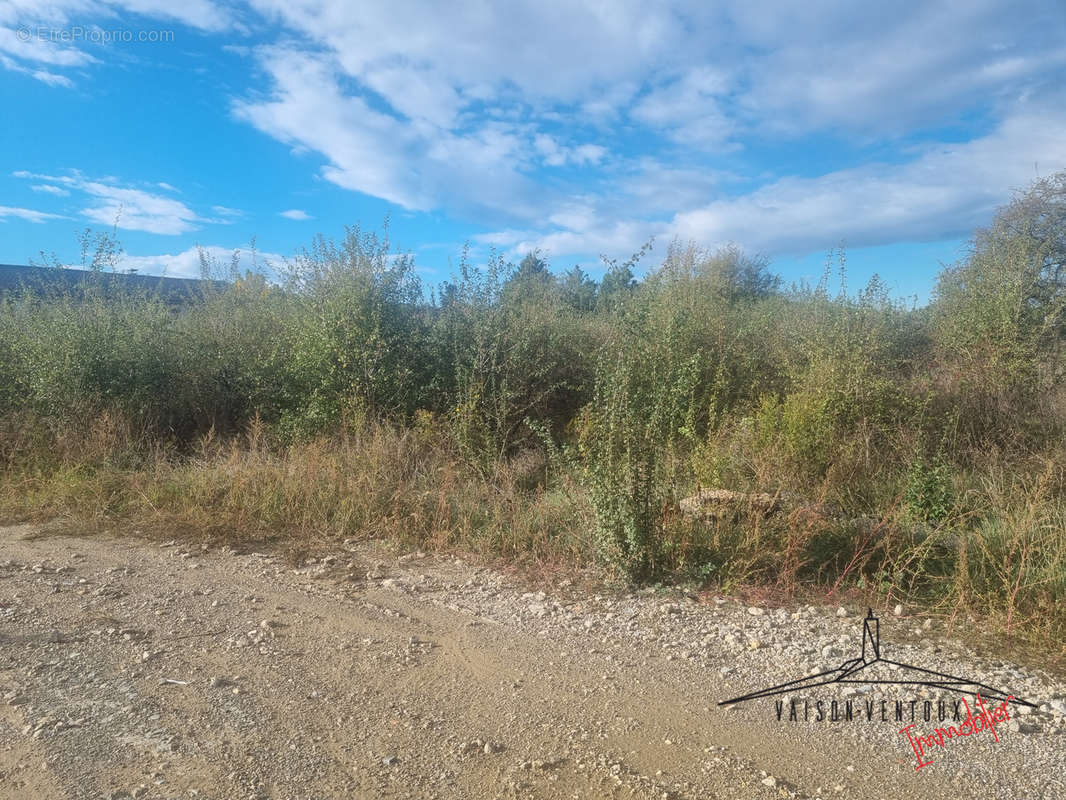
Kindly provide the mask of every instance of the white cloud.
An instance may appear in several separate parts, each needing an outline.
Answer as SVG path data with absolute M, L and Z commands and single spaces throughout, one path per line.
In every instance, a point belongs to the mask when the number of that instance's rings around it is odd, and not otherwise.
M 733 79 L 724 69 L 700 64 L 692 68 L 676 79 L 651 91 L 637 102 L 631 110 L 631 117 L 652 127 L 663 131 L 680 143 L 700 147 L 720 147 L 734 133 L 737 123 L 726 115 L 721 106 L 722 99 L 732 89 Z
M 584 144 L 573 147 L 561 143 L 554 137 L 544 133 L 536 133 L 533 138 L 533 146 L 537 153 L 542 157 L 543 163 L 549 166 L 563 166 L 569 163 L 580 166 L 585 165 L 594 165 L 602 161 L 607 154 L 607 149 L 600 145 L 590 144 Z
M 744 3 L 736 0 L 729 13 L 731 33 L 750 53 L 742 79 L 747 90 L 738 98 L 752 124 L 764 129 L 797 133 L 831 127 L 877 134 L 898 134 L 915 127 L 934 127 L 955 121 L 966 109 L 1019 97 L 1028 88 L 1055 83 L 1054 72 L 1062 69 L 1066 52 L 1063 42 L 1066 20 L 1058 0 L 1021 0 L 1007 5 L 995 0 L 971 0 L 967 3 L 914 1 L 873 10 L 868 6 L 833 0 L 815 0 L 801 5 L 787 2 Z
M 238 27 L 233 14 L 221 4 L 208 0 L 184 0 L 177 4 L 170 0 L 5 0 L 0 6 L 0 66 L 8 70 L 27 74 L 53 86 L 72 87 L 73 80 L 56 72 L 28 66 L 27 62 L 50 65 L 55 68 L 85 67 L 99 62 L 84 46 L 94 46 L 94 31 L 138 30 L 134 15 L 165 22 L 182 24 L 205 31 L 215 32 Z
M 328 162 L 320 169 L 323 177 L 336 185 L 388 200 L 410 210 L 428 210 L 440 206 L 447 197 L 459 210 L 470 213 L 491 212 L 501 215 L 533 215 L 541 207 L 531 201 L 544 191 L 518 169 L 530 163 L 531 151 L 526 133 L 515 123 L 486 120 L 461 133 L 439 129 L 426 120 L 405 121 L 372 107 L 363 97 L 344 91 L 345 78 L 336 59 L 315 53 L 269 48 L 260 51 L 262 64 L 274 83 L 268 100 L 243 100 L 235 103 L 234 114 L 294 148 L 320 153 Z
M 8 217 L 16 217 L 34 223 L 41 223 L 47 220 L 54 219 L 61 219 L 66 218 L 61 215 L 43 212 L 35 210 L 17 207 L 0 206 L 0 219 Z
M 234 252 L 238 253 L 238 269 L 242 271 L 254 268 L 264 270 L 270 275 L 272 266 L 281 265 L 284 261 L 283 257 L 275 253 L 256 253 L 254 264 L 251 249 L 236 249 L 212 245 L 201 247 L 194 246 L 175 254 L 144 255 L 138 256 L 124 255 L 119 266 L 119 270 L 136 269 L 139 274 L 164 275 L 171 277 L 201 278 L 201 252 L 211 261 L 228 270 L 232 262 Z
M 244 216 L 245 212 L 240 209 L 232 208 L 220 205 L 213 205 L 211 208 L 213 212 L 225 218 L 227 222 L 231 221 L 234 219 Z M 177 191 L 172 188 L 174 187 L 170 187 L 173 191 Z
M 67 190 L 57 186 L 46 184 L 39 184 L 31 186 L 32 191 L 40 193 L 45 193 L 60 196 L 69 196 L 70 192 Z
M 19 170 L 12 174 L 17 178 L 41 180 L 54 184 L 59 183 L 69 191 L 79 192 L 89 200 L 89 205 L 81 210 L 83 216 L 96 222 L 126 230 L 136 230 L 165 235 L 175 235 L 195 230 L 200 223 L 210 221 L 201 217 L 185 204 L 177 200 L 140 189 L 120 185 L 112 179 L 90 180 L 75 170 L 68 175 L 55 176 Z
M 169 235 L 185 233 L 196 229 L 201 218 L 187 206 L 179 201 L 137 189 L 127 188 L 97 181 L 86 181 L 78 187 L 93 198 L 93 204 L 83 210 L 83 215 L 97 222 L 109 225 L 113 224 L 122 229 Z
M 1013 116 L 988 135 L 967 143 L 929 145 L 901 165 L 873 164 L 807 178 L 781 177 L 741 196 L 722 196 L 718 182 L 731 183 L 735 176 L 685 172 L 646 160 L 617 184 L 617 193 L 607 190 L 599 195 L 585 195 L 551 215 L 542 230 L 505 229 L 475 236 L 475 241 L 502 247 L 513 258 L 537 247 L 556 258 L 571 256 L 628 256 L 654 235 L 657 249 L 675 237 L 711 247 L 735 243 L 750 251 L 771 255 L 797 255 L 830 249 L 842 243 L 854 248 L 904 242 L 945 240 L 965 236 L 989 220 L 997 207 L 1009 201 L 1011 191 L 1025 188 L 1035 176 L 1034 161 L 1044 175 L 1066 168 L 1066 112 L 1034 109 Z M 668 219 L 649 218 L 654 212 L 672 208 L 686 208 Z M 673 186 L 679 187 L 672 207 L 670 193 Z
M 362 4 L 356 14 L 347 0 L 252 0 L 237 12 L 208 0 L 191 0 L 178 6 L 159 0 L 11 0 L 0 7 L 0 65 L 54 85 L 69 84 L 68 72 L 91 69 L 101 51 L 47 42 L 17 43 L 13 27 L 28 17 L 59 24 L 91 17 L 104 28 L 131 12 L 213 31 L 258 25 L 278 43 L 250 49 L 225 45 L 256 60 L 266 81 L 233 102 L 233 115 L 291 147 L 329 182 L 417 211 L 444 210 L 498 229 L 479 240 L 514 247 L 538 244 L 557 253 L 621 252 L 641 245 L 649 234 L 692 236 L 708 244 L 727 239 L 776 253 L 825 248 L 843 238 L 853 244 L 954 236 L 984 220 L 1010 187 L 1026 184 L 1033 160 L 1046 172 L 1062 161 L 1061 88 L 1066 80 L 1066 23 L 1059 0 L 968 0 L 908 0 L 878 9 L 838 0 L 725 0 L 711 4 L 682 0 L 650 6 L 637 0 L 516 0 L 503 12 L 483 2 Z M 84 214 L 102 223 L 123 207 L 122 226 L 169 235 L 235 217 L 218 207 L 213 221 L 155 190 L 175 191 L 170 185 L 142 188 L 80 178 L 47 182 L 90 198 Z M 939 147 L 926 142 L 934 135 L 982 137 Z M 811 148 L 822 165 L 786 163 Z M 745 173 L 742 196 L 726 192 L 740 187 L 728 171 Z M 885 163 L 860 166 L 872 151 Z
M 48 85 L 69 87 L 74 85 L 69 78 L 47 70 L 25 66 L 0 52 L 0 65 L 9 70 L 15 72 L 28 75 Z
M 684 22 L 676 8 L 653 8 L 636 0 L 618 0 L 608 5 L 588 0 L 543 0 L 508 3 L 506 13 L 472 0 L 441 4 L 407 0 L 387 5 L 363 4 L 356 14 L 345 0 L 252 0 L 253 7 L 336 53 L 347 75 L 376 82 L 394 108 L 409 107 L 432 86 L 451 87 L 443 99 L 433 99 L 434 118 L 454 107 L 457 98 L 481 98 L 499 102 L 510 89 L 511 97 L 569 102 L 588 99 L 589 86 L 611 85 L 622 76 L 641 76 L 649 59 L 682 49 L 694 52 L 696 42 L 685 43 Z
M 314 219 L 304 211 L 299 209 L 290 209 L 285 211 L 279 212 L 280 216 L 286 217 L 291 220 L 304 221 Z
M 902 165 L 870 165 L 828 173 L 814 178 L 780 178 L 745 196 L 719 199 L 675 216 L 671 232 L 709 245 L 733 241 L 764 252 L 798 254 L 831 247 L 843 241 L 853 247 L 951 238 L 966 234 L 988 221 L 996 207 L 1006 202 L 1012 189 L 1022 189 L 1034 179 L 1034 162 L 1045 174 L 1066 168 L 1066 113 L 1034 110 L 1011 118 L 987 136 L 966 143 L 929 145 L 918 157 Z

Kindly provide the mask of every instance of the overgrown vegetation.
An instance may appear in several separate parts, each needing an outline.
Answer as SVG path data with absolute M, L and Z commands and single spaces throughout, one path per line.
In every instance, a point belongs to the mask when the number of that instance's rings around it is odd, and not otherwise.
M 387 239 L 352 228 L 339 243 L 320 238 L 281 269 L 280 283 L 204 260 L 205 275 L 228 283 L 204 285 L 197 301 L 180 308 L 147 294 L 82 291 L 76 298 L 30 292 L 3 300 L 0 309 L 0 511 L 11 520 L 65 517 L 104 526 L 124 524 L 239 538 L 283 538 L 299 549 L 346 537 L 382 536 L 424 546 L 466 548 L 516 559 L 597 564 L 629 580 L 695 579 L 729 589 L 755 584 L 787 592 L 857 593 L 979 615 L 1007 629 L 1034 636 L 1063 633 L 1066 623 L 1066 182 L 1066 172 L 1037 182 L 974 236 L 968 256 L 943 270 L 931 305 L 912 309 L 893 300 L 876 278 L 858 294 L 844 292 L 844 254 L 830 259 L 818 286 L 784 289 L 764 261 L 732 248 L 712 253 L 674 243 L 661 264 L 636 281 L 637 254 L 595 283 L 577 267 L 556 277 L 538 252 L 513 267 L 497 255 L 475 266 L 464 252 L 452 280 L 427 293 L 409 255 L 391 253 Z M 677 502 L 702 486 L 790 496 L 828 512 L 759 513 L 748 507 L 703 523 L 680 515 Z M 88 237 L 94 269 L 114 265 L 115 241 Z

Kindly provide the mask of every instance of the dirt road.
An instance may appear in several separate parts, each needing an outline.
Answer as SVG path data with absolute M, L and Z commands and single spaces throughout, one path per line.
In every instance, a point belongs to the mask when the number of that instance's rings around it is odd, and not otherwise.
M 861 720 L 829 722 L 779 720 L 772 699 L 720 708 L 721 700 L 840 663 L 860 646 L 862 609 L 750 608 L 733 600 L 652 593 L 590 597 L 565 584 L 548 594 L 531 592 L 506 577 L 453 559 L 391 553 L 376 544 L 353 544 L 312 563 L 293 564 L 281 556 L 127 538 L 42 536 L 27 526 L 0 530 L 0 798 L 292 798 L 744 798 L 1065 797 L 1066 687 L 1049 676 L 977 658 L 960 643 L 942 640 L 938 623 L 909 612 L 882 618 L 882 637 L 900 636 L 895 655 L 969 675 L 1033 699 L 1040 709 L 998 726 L 998 734 L 951 741 L 931 754 L 934 763 L 916 772 L 914 755 L 895 720 L 880 720 L 880 689 L 850 698 L 825 690 L 809 700 L 855 699 Z M 864 701 L 876 701 L 877 714 L 868 721 Z

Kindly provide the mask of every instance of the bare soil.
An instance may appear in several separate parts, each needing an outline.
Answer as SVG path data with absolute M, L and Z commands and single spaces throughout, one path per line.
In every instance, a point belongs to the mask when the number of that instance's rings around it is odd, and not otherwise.
M 1022 687 L 1043 706 L 998 736 L 954 742 L 932 754 L 935 764 L 917 771 L 907 741 L 892 722 L 779 722 L 772 700 L 720 708 L 718 702 L 835 660 L 859 645 L 862 609 L 750 609 L 731 599 L 648 593 L 590 596 L 563 581 L 551 592 L 531 592 L 515 580 L 454 558 L 396 553 L 376 543 L 353 543 L 329 556 L 294 565 L 282 555 L 148 541 L 135 537 L 43 535 L 39 528 L 0 528 L 0 798 L 292 798 L 771 798 L 1066 797 L 1062 782 L 1064 717 L 1048 704 L 1066 696 L 1055 679 L 1001 661 L 985 662 L 914 615 L 882 619 L 883 637 L 895 627 L 917 630 L 907 654 Z

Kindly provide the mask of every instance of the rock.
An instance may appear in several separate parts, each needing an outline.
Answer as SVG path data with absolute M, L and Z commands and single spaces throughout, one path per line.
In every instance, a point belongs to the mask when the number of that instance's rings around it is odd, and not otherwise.
M 902 604 L 897 604 L 894 608 L 893 614 L 898 617 L 903 614 L 903 608 Z
M 382 759 L 382 765 L 389 767 L 397 765 L 399 761 L 398 757 L 394 756 L 387 756 Z
M 847 616 L 848 612 L 846 608 L 842 607 L 838 607 L 836 612 L 836 616 L 842 618 Z
M 761 780 L 762 785 L 770 787 L 776 787 L 777 782 L 774 776 L 771 775 Z
M 380 580 L 384 578 L 386 574 L 386 565 L 382 562 L 378 562 L 373 568 L 366 573 L 366 578 L 369 580 Z
M 765 612 L 763 608 L 753 606 L 748 608 L 748 613 L 753 616 L 761 616 L 765 614 Z

